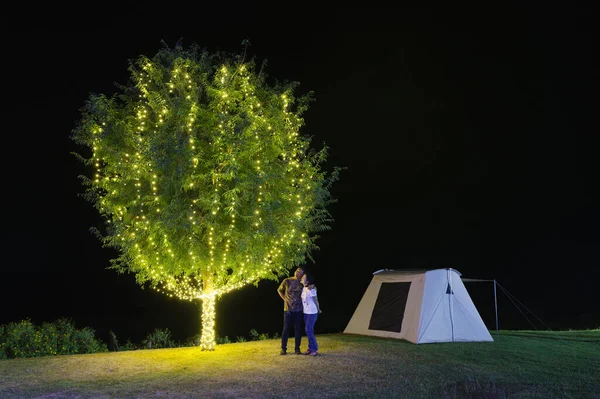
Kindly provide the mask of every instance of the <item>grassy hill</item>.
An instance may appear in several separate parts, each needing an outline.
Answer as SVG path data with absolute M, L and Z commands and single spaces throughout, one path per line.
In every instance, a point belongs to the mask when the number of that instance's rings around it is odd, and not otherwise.
M 600 330 L 580 330 L 576 331 L 509 331 L 491 332 L 495 342 L 481 343 L 447 343 L 415 345 L 408 341 L 340 334 L 318 335 L 321 356 L 279 355 L 279 340 L 266 340 L 218 345 L 214 352 L 203 352 L 196 347 L 131 351 L 7 360 L 0 361 L 0 398 L 322 398 L 600 398 Z M 302 350 L 306 349 L 306 340 L 304 336 Z

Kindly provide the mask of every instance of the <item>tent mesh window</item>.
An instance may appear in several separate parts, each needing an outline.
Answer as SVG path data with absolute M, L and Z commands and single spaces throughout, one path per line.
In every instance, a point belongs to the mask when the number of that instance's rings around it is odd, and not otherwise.
M 401 332 L 402 322 L 404 316 L 407 299 L 410 288 L 411 282 L 399 282 L 395 283 L 382 283 L 378 295 L 370 320 L 369 325 L 369 330 L 377 330 L 395 332 Z

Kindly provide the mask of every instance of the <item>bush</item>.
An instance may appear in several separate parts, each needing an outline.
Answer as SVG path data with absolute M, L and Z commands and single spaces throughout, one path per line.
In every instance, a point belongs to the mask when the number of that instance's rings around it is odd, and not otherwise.
M 187 347 L 190 347 L 199 346 L 201 341 L 201 337 L 200 334 L 195 334 L 195 335 L 186 339 L 183 345 Z
M 54 323 L 46 323 L 47 327 L 48 328 L 55 333 L 56 341 L 54 342 L 55 346 L 61 354 L 70 354 L 83 353 L 78 351 L 78 347 L 73 338 L 78 332 L 71 320 L 65 318 L 61 318 Z M 98 342 L 95 337 L 92 329 L 92 334 L 93 340 Z
M 171 334 L 170 329 L 167 328 L 163 329 L 155 329 L 152 333 L 148 334 L 146 339 L 141 342 L 147 349 L 172 348 L 176 346 L 174 341 L 171 338 Z
M 217 337 L 216 340 L 216 344 L 227 344 L 231 343 L 231 342 L 228 337 L 229 336 L 224 336 L 226 337 Z
M 111 329 L 109 332 L 109 340 L 108 347 L 109 351 L 119 351 L 120 349 L 120 347 L 117 336 L 116 335 Z
M 63 355 L 132 350 L 139 349 L 128 339 L 124 345 L 120 345 L 116 335 L 113 331 L 109 331 L 109 346 L 95 337 L 95 331 L 88 327 L 77 329 L 71 320 L 63 318 L 51 323 L 46 322 L 37 328 L 28 318 L 17 323 L 0 325 L 0 359 L 35 357 L 55 355 Z M 156 329 L 147 335 L 146 339 L 142 341 L 143 347 L 149 349 L 171 348 L 179 346 L 199 346 L 201 336 L 197 334 L 189 338 L 181 345 L 172 339 L 170 329 Z M 250 340 L 262 340 L 279 338 L 279 334 L 275 333 L 272 337 L 267 333 L 260 333 L 255 329 L 250 329 L 249 334 Z M 232 343 L 228 336 L 221 337 L 216 336 L 216 344 L 227 344 Z M 243 336 L 237 336 L 234 342 L 247 342 L 247 338 Z
M 10 323 L 5 326 L 4 332 L 0 338 L 2 345 L 4 355 L 3 358 L 17 358 L 39 356 L 44 356 L 39 354 L 41 341 L 39 333 L 36 333 L 36 328 L 30 320 L 26 319 L 16 323 Z
M 6 329 L 4 325 L 0 325 L 0 360 L 7 359 L 7 357 L 5 351 L 5 347 L 6 345 L 4 341 L 3 343 L 2 337 L 3 337 L 5 333 L 5 329 Z
M 250 340 L 254 341 L 255 340 L 259 340 L 259 334 L 256 329 L 255 330 L 254 328 L 249 331 L 250 339 Z
M 62 350 L 65 354 L 69 352 L 69 349 L 59 348 L 57 329 L 55 325 L 51 323 L 45 322 L 34 332 L 34 340 L 36 349 L 40 352 L 35 355 L 40 356 L 56 355 Z M 31 357 L 32 355 L 26 356 Z
M 76 353 L 81 354 L 88 353 L 107 352 L 108 350 L 107 346 L 103 343 L 95 338 L 95 331 L 89 327 L 85 327 L 80 330 L 76 330 L 73 335 L 73 339 L 76 349 Z
M 127 340 L 125 344 L 121 344 L 118 339 L 114 331 L 110 330 L 109 335 L 108 350 L 112 352 L 115 351 L 127 351 L 136 350 L 137 346 L 133 344 L 129 338 Z
M 271 339 L 269 333 L 257 333 L 259 332 L 255 329 L 251 329 L 249 332 L 250 338 L 252 340 L 266 340 Z M 274 338 L 277 338 L 277 334 L 275 334 Z
M 132 340 L 128 339 L 127 340 L 125 344 L 120 346 L 119 350 L 122 351 L 126 351 L 135 350 L 138 348 L 130 341 Z
M 36 326 L 28 319 L 13 323 L 9 323 L 0 327 L 0 359 L 35 357 L 54 355 L 65 355 L 87 353 L 104 352 L 108 350 L 105 344 L 96 339 L 94 330 L 88 327 L 81 330 L 76 329 L 71 320 L 62 318 L 53 323 L 44 322 L 41 326 Z

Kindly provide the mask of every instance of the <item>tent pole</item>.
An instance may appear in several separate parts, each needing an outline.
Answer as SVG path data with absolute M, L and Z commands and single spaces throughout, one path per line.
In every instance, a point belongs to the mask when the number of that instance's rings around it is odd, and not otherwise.
M 495 309 L 496 327 L 496 331 L 498 331 L 498 317 L 497 300 L 496 281 L 494 278 L 494 297 Z

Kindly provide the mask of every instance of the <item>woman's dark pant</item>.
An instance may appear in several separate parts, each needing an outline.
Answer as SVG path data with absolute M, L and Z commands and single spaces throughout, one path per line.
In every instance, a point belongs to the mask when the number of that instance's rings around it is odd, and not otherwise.
M 284 319 L 282 335 L 281 346 L 283 350 L 287 350 L 287 345 L 288 339 L 293 326 L 294 329 L 295 345 L 295 351 L 300 351 L 302 333 L 303 311 L 285 311 L 284 314 Z

